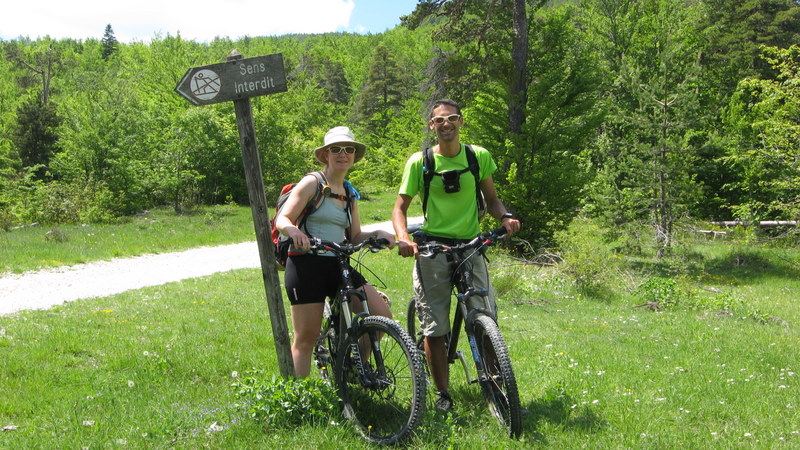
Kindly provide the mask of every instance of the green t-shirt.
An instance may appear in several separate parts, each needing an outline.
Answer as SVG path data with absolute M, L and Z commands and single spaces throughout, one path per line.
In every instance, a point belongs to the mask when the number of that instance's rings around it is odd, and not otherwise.
M 477 210 L 475 177 L 468 169 L 460 175 L 460 191 L 453 193 L 445 193 L 442 177 L 434 176 L 431 181 L 428 198 L 426 218 L 421 228 L 426 234 L 444 238 L 471 239 L 480 232 Z M 418 193 L 421 201 L 424 190 L 423 171 L 423 152 L 417 152 L 409 158 L 405 166 L 399 194 L 415 197 Z M 434 153 L 435 169 L 437 173 L 447 170 L 461 170 L 469 167 L 463 143 L 460 152 L 454 157 L 450 158 Z M 481 182 L 496 171 L 497 167 L 490 153 L 483 147 L 471 146 L 478 161 Z

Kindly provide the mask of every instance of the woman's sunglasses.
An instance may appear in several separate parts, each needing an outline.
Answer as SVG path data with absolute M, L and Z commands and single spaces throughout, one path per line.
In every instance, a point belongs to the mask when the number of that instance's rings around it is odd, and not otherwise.
M 431 119 L 431 120 L 434 124 L 439 125 L 444 124 L 445 120 L 451 123 L 455 123 L 461 118 L 461 114 L 451 114 L 453 115 L 445 116 L 436 116 L 432 118 Z
M 332 146 L 328 148 L 329 153 L 338 154 L 342 152 L 343 151 L 347 154 L 354 154 L 356 150 L 357 149 L 353 146 Z

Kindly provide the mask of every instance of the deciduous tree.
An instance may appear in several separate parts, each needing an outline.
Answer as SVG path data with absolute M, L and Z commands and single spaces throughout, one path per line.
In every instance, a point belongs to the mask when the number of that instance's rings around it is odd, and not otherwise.
M 749 220 L 770 219 L 796 219 L 800 213 L 800 46 L 795 45 L 786 49 L 767 47 L 763 49 L 764 58 L 777 73 L 776 79 L 749 78 L 740 82 L 727 111 L 725 122 L 729 137 L 728 154 L 724 160 L 742 175 L 741 188 L 748 193 L 743 202 L 732 206 L 737 218 Z

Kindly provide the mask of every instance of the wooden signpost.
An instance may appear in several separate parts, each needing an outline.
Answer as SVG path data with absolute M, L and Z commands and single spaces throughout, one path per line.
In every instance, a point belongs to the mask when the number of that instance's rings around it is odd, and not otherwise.
M 233 51 L 227 58 L 227 62 L 190 68 L 174 90 L 195 105 L 203 105 L 228 101 L 244 100 L 253 97 L 288 91 L 287 90 L 282 54 L 276 54 L 254 57 L 245 59 L 237 51 Z
M 272 240 L 260 161 L 256 140 L 250 97 L 265 95 L 287 91 L 282 55 L 276 54 L 244 59 L 235 49 L 228 55 L 227 62 L 205 66 L 190 68 L 174 90 L 195 105 L 203 105 L 233 100 L 239 134 L 244 168 L 256 235 L 274 340 L 280 372 L 283 377 L 291 377 L 295 375 L 293 367 L 286 317 L 284 311 Z

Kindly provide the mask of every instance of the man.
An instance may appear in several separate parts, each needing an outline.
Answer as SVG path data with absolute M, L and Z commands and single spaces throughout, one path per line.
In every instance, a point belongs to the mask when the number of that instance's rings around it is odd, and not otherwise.
M 434 104 L 428 125 L 436 134 L 439 143 L 432 148 L 435 172 L 430 184 L 425 210 L 425 218 L 421 228 L 427 239 L 451 245 L 474 238 L 480 231 L 476 190 L 480 188 L 485 201 L 487 212 L 502 223 L 509 235 L 520 230 L 520 222 L 514 215 L 508 212 L 498 197 L 491 177 L 497 167 L 490 153 L 482 147 L 471 147 L 478 162 L 480 184 L 476 187 L 475 176 L 468 169 L 467 148 L 460 143 L 459 134 L 464 122 L 460 106 L 450 99 L 441 99 Z M 399 243 L 399 253 L 404 257 L 417 257 L 413 278 L 419 316 L 422 323 L 425 353 L 438 394 L 436 409 L 449 411 L 453 403 L 449 390 L 449 367 L 444 343 L 449 329 L 452 269 L 443 254 L 433 258 L 419 258 L 418 246 L 407 233 L 407 212 L 414 195 L 424 196 L 423 151 L 411 156 L 406 164 L 397 200 L 393 210 L 392 221 Z M 489 290 L 489 303 L 495 314 L 494 296 L 484 258 L 474 258 L 473 271 L 476 288 Z M 446 184 L 441 173 L 451 171 Z M 482 304 L 469 304 L 469 308 L 484 307 Z

